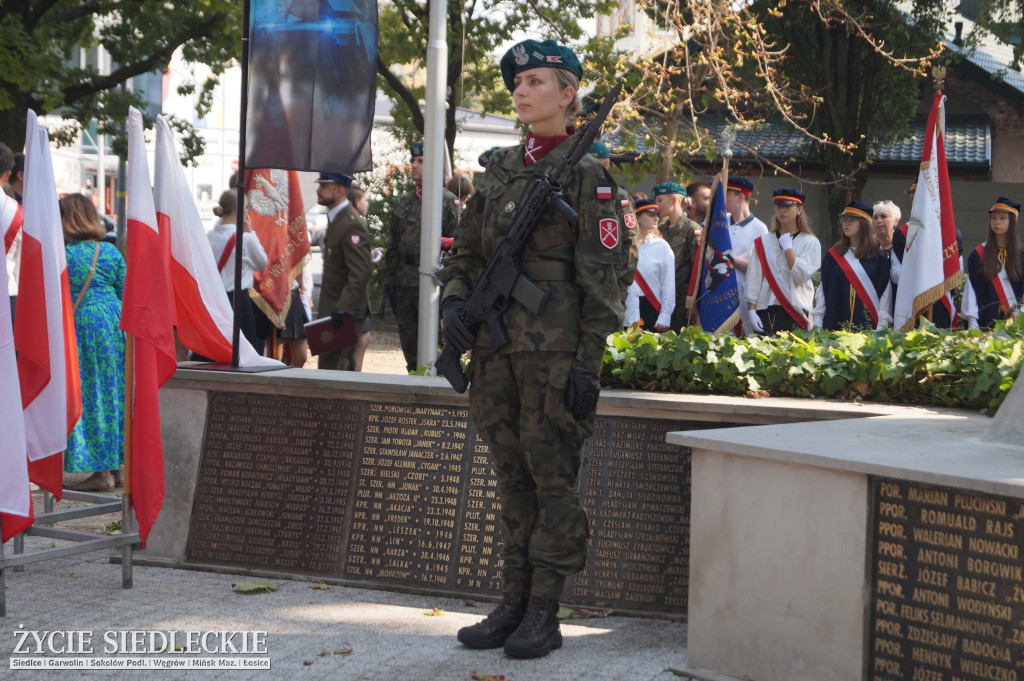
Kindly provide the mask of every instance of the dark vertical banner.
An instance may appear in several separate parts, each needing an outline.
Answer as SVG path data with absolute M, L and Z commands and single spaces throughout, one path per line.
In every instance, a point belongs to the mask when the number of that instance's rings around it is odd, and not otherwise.
M 372 128 L 376 85 L 377 33 L 377 0 L 251 0 L 250 44 L 248 78 L 245 167 L 317 171 L 359 172 L 371 169 L 370 133 Z

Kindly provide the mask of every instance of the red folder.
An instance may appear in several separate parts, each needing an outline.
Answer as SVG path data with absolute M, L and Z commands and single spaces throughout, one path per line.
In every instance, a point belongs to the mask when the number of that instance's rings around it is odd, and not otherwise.
M 340 328 L 335 328 L 331 316 L 315 320 L 305 324 L 304 329 L 310 353 L 315 355 L 338 350 L 356 343 L 357 336 L 352 315 L 345 315 Z

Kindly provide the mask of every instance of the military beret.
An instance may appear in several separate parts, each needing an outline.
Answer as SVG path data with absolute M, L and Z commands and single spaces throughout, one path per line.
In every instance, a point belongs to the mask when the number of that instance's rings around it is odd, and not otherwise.
M 840 216 L 849 216 L 870 219 L 873 217 L 873 208 L 862 202 L 858 201 L 851 201 L 844 209 Z
M 643 212 L 651 212 L 660 214 L 660 210 L 658 208 L 655 199 L 645 198 L 643 199 L 637 199 L 635 202 L 635 211 L 638 215 Z
M 318 179 L 313 182 L 320 184 L 336 183 L 341 184 L 346 187 L 350 187 L 353 182 L 353 178 L 345 174 L 337 173 L 321 173 Z
M 666 182 L 655 185 L 652 189 L 652 193 L 654 197 L 666 194 L 677 194 L 685 197 L 687 194 L 685 187 L 675 182 Z
M 599 141 L 595 141 L 591 145 L 588 151 L 589 154 L 599 159 L 605 159 L 610 158 L 610 151 L 606 144 Z
M 502 147 L 495 146 L 484 152 L 478 157 L 478 161 L 479 165 L 485 167 L 487 166 L 494 151 L 495 151 Z
M 424 147 L 423 142 L 416 142 L 410 146 L 410 153 L 413 158 L 417 157 L 421 157 L 425 154 L 423 153 Z
M 583 73 L 581 63 L 573 51 L 549 39 L 542 42 L 528 39 L 515 45 L 507 51 L 500 61 L 500 68 L 505 85 L 510 92 L 515 90 L 514 76 L 520 72 L 539 67 L 562 68 L 572 72 L 581 80 Z
M 989 209 L 989 213 L 996 211 L 1004 211 L 1013 214 L 1015 217 L 1018 216 L 1021 205 L 1005 197 L 1000 196 L 996 201 L 996 203 Z
M 727 189 L 742 192 L 745 196 L 750 197 L 754 190 L 754 185 L 747 179 L 743 177 L 729 177 L 727 184 Z
M 773 202 L 782 205 L 803 205 L 806 195 L 802 192 L 794 188 L 785 187 L 777 189 L 773 193 Z

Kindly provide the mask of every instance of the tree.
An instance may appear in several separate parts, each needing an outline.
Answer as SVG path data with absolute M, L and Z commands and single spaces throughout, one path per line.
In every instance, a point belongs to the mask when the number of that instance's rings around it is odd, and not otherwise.
M 165 70 L 175 50 L 182 48 L 186 60 L 208 64 L 218 77 L 240 50 L 241 6 L 234 0 L 180 0 L 170 3 L 159 0 L 0 0 L 0 46 L 0 138 L 13 148 L 23 148 L 27 111 L 30 107 L 38 114 L 57 113 L 71 122 L 50 134 L 60 145 L 74 142 L 81 128 L 95 119 L 99 132 L 114 135 L 116 145 L 129 103 L 145 108 L 140 96 L 121 88 L 131 77 Z M 90 48 L 101 45 L 111 57 L 110 73 L 103 73 L 94 64 L 79 65 L 79 48 Z M 190 160 L 202 154 L 202 141 L 188 122 L 174 121 Z M 200 87 L 200 116 L 209 109 L 215 78 L 200 85 L 192 84 L 188 88 Z

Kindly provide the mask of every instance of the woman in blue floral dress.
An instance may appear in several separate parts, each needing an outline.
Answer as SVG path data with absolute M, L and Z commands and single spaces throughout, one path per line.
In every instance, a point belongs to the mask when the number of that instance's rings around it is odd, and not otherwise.
M 91 200 L 82 194 L 70 194 L 60 200 L 71 298 L 77 305 L 74 316 L 81 384 L 82 416 L 69 436 L 64 458 L 64 470 L 71 473 L 90 472 L 94 474 L 74 487 L 81 490 L 100 491 L 110 490 L 122 482 L 119 467 L 123 460 L 124 396 L 125 367 L 124 334 L 118 329 L 126 266 L 123 257 L 114 245 L 102 241 L 105 233 Z

